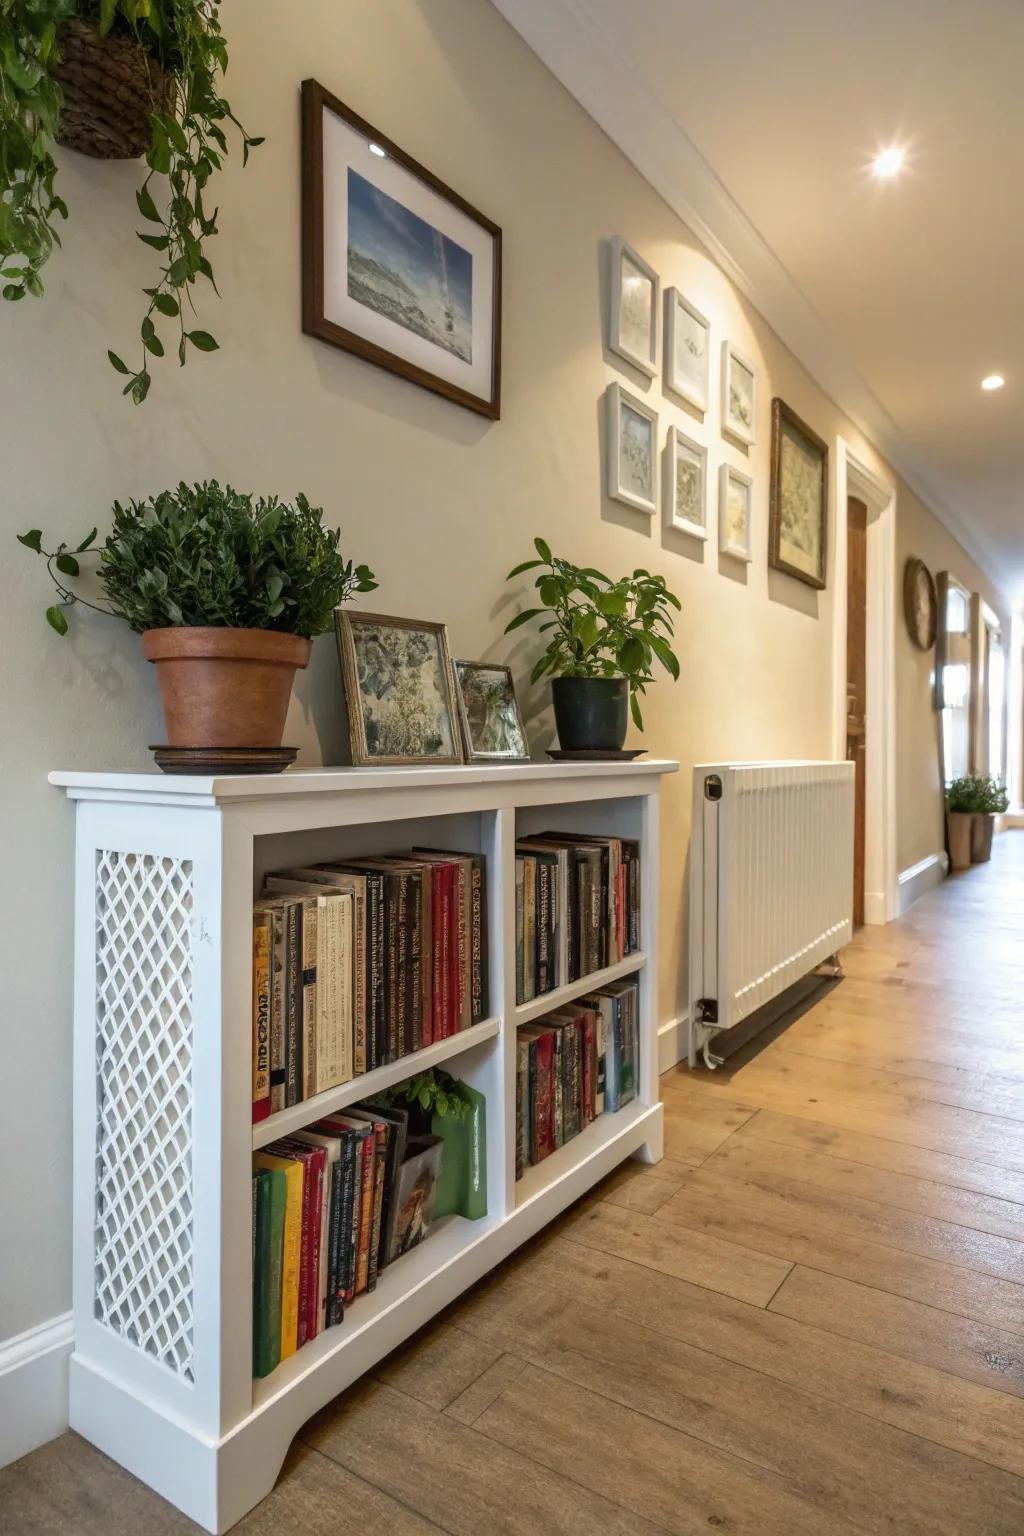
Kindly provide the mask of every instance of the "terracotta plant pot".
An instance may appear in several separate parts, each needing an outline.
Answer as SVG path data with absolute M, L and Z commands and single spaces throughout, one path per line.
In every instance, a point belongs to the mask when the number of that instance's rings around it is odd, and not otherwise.
M 143 635 L 144 657 L 156 665 L 167 729 L 167 745 L 178 747 L 280 747 L 296 669 L 306 668 L 312 643 L 306 639 L 277 631 L 215 627 L 176 627 L 147 630 Z
M 994 815 L 989 813 L 976 813 L 973 817 L 971 844 L 971 863 L 988 862 L 991 858 L 994 827 Z
M 951 870 L 960 871 L 968 869 L 971 863 L 972 838 L 974 815 L 967 812 L 947 812 L 947 839 L 949 847 Z

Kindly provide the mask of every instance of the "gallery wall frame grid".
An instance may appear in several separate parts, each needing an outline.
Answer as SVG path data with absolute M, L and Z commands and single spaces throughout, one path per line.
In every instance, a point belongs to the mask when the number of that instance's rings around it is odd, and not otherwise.
M 659 414 L 655 407 L 614 381 L 606 389 L 607 493 L 610 498 L 652 516 L 658 511 Z M 646 434 L 638 421 L 648 423 Z
M 659 363 L 660 279 L 656 271 L 621 237 L 615 236 L 610 242 L 608 345 L 610 349 L 652 380 L 657 375 Z M 646 338 L 640 335 L 641 328 L 646 330 Z

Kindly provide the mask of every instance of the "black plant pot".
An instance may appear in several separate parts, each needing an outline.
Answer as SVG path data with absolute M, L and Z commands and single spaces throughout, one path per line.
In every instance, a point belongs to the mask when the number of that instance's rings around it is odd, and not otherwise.
M 622 750 L 628 725 L 628 685 L 625 678 L 593 678 L 559 677 L 551 681 L 556 724 L 560 746 L 563 751 L 601 751 L 616 753 Z

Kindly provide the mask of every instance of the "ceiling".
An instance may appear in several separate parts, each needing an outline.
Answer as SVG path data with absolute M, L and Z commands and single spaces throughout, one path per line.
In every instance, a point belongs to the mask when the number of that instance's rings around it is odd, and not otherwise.
M 690 222 L 800 359 L 942 517 L 1007 596 L 1024 595 L 1024 492 L 1019 464 L 1024 424 L 1024 120 L 1019 91 L 1024 52 L 1024 4 L 1004 0 L 716 0 L 494 0 L 501 11 L 673 206 Z M 907 147 L 907 169 L 892 182 L 878 182 L 867 170 L 875 152 L 894 142 Z M 1005 389 L 983 394 L 978 382 L 992 371 L 1006 376 Z

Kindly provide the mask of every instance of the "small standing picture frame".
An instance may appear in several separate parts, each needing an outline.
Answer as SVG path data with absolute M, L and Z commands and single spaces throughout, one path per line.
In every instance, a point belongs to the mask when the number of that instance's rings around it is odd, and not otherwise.
M 334 611 L 354 767 L 459 764 L 464 761 L 456 715 L 451 663 L 445 624 L 338 609 Z
M 711 341 L 709 320 L 674 287 L 666 291 L 666 327 L 664 349 L 665 386 L 703 414 L 707 413 L 710 403 L 709 371 Z
M 657 273 L 629 246 L 617 236 L 611 242 L 609 348 L 652 379 L 658 371 L 658 327 L 660 292 L 660 281 Z
M 658 413 L 641 399 L 613 382 L 606 391 L 607 413 L 607 492 L 610 497 L 643 512 L 653 515 L 657 512 L 657 457 Z
M 455 685 L 466 761 L 529 761 L 529 747 L 510 668 L 504 665 L 456 659 L 454 663 Z
M 728 339 L 722 346 L 721 389 L 722 431 L 744 445 L 753 445 L 756 440 L 757 395 L 757 374 L 755 364 L 740 352 Z
M 752 478 L 732 465 L 722 463 L 719 474 L 719 551 L 738 560 L 749 563 L 752 557 Z
M 674 425 L 669 428 L 666 450 L 666 469 L 664 489 L 664 525 L 699 540 L 707 539 L 707 448 L 684 434 Z

